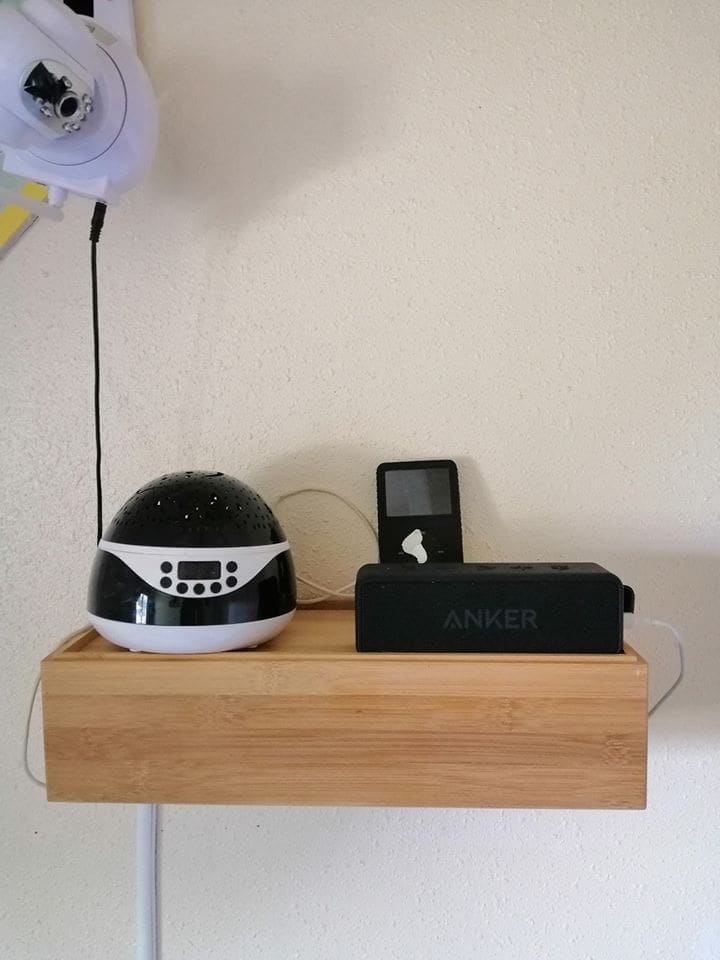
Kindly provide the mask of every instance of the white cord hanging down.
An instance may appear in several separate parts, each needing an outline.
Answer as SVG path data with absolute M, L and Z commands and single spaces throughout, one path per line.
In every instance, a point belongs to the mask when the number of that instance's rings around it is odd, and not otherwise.
M 136 822 L 137 871 L 136 875 L 137 893 L 137 960 L 157 960 L 157 878 L 156 873 L 157 851 L 157 806 L 144 804 L 137 807 Z M 23 756 L 25 772 L 32 782 L 41 787 L 45 787 L 46 783 L 35 775 L 30 768 L 28 755 L 30 730 L 34 707 L 42 677 L 38 675 L 34 687 L 26 722 Z
M 649 709 L 648 715 L 652 716 L 657 710 L 661 704 L 665 702 L 681 683 L 684 678 L 685 670 L 685 652 L 682 638 L 679 630 L 668 622 L 652 618 L 638 616 L 634 614 L 625 614 L 625 627 L 631 629 L 636 622 L 649 626 L 668 630 L 673 636 L 677 647 L 679 659 L 679 671 L 677 677 L 670 686 Z
M 23 761 L 26 774 L 33 783 L 44 788 L 47 784 L 32 772 L 29 762 L 29 743 L 31 724 L 35 705 L 41 681 L 41 675 L 38 673 L 34 686 L 29 709 L 26 721 L 23 751 Z
M 666 629 L 671 632 L 675 640 L 677 646 L 679 659 L 679 669 L 678 676 L 670 687 L 661 696 L 649 710 L 649 715 L 652 715 L 658 708 L 677 688 L 684 678 L 685 670 L 685 654 L 683 642 L 679 631 L 671 624 L 667 622 L 655 619 L 650 619 L 646 621 L 652 626 Z
M 157 804 L 142 804 L 137 806 L 136 818 L 137 892 L 137 960 L 157 960 L 157 885 L 156 872 L 157 850 Z
M 332 588 L 302 575 L 297 575 L 297 581 L 320 593 L 319 596 L 298 601 L 298 606 L 309 606 L 320 603 L 331 598 L 352 599 L 355 585 L 354 581 L 338 588 Z M 284 494 L 275 501 L 274 510 L 284 502 L 299 495 L 310 494 L 318 494 L 331 496 L 341 501 L 365 523 L 370 530 L 376 543 L 378 542 L 378 533 L 370 519 L 350 500 L 330 489 L 315 487 L 306 487 Z

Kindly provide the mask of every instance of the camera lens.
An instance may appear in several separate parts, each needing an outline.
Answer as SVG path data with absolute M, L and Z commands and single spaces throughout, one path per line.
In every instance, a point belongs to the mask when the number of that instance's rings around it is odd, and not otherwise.
M 67 119 L 74 116 L 78 112 L 79 102 L 75 95 L 70 95 L 63 98 L 58 105 L 58 112 L 63 119 Z

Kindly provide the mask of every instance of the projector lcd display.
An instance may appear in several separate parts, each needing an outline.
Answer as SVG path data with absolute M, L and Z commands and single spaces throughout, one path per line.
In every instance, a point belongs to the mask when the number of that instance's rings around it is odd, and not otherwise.
M 221 574 L 221 564 L 218 562 L 207 562 L 187 561 L 178 563 L 178 577 L 182 580 L 215 580 L 219 578 Z
M 389 470 L 385 473 L 386 512 L 388 516 L 429 516 L 448 515 L 452 512 L 449 471 L 445 468 Z

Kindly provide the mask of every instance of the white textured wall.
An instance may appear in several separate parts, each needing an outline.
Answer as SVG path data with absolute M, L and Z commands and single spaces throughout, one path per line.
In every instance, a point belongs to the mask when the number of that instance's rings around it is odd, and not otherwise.
M 102 251 L 107 508 L 110 513 L 140 484 L 167 469 L 217 467 L 251 480 L 270 498 L 307 483 L 329 485 L 372 510 L 374 465 L 384 458 L 455 455 L 461 463 L 468 557 L 595 559 L 636 586 L 641 611 L 674 620 L 687 632 L 687 683 L 650 724 L 649 808 L 645 813 L 223 808 L 168 808 L 162 813 L 162 935 L 165 960 L 446 960 L 715 960 L 720 954 L 719 592 L 720 582 L 720 348 L 718 318 L 718 6 L 711 0 L 605 0 L 593 3 L 506 0 L 299 0 L 295 2 L 150 0 L 137 4 L 143 53 L 161 99 L 162 141 L 153 177 L 108 218 Z M 4 960 L 133 957 L 132 808 L 49 805 L 22 776 L 19 754 L 29 693 L 40 657 L 83 618 L 84 588 L 94 535 L 87 229 L 89 206 L 74 202 L 63 226 L 39 226 L 2 266 L 2 615 L 0 952 Z M 331 506 L 325 524 L 315 506 L 297 503 L 285 512 L 305 571 L 344 582 L 373 549 L 350 516 Z M 358 546 L 355 555 L 332 544 L 345 534 Z

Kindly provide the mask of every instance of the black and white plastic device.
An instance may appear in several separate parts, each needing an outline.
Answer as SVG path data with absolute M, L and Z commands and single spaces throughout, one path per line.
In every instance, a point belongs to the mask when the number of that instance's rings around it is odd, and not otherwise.
M 456 464 L 451 460 L 420 460 L 382 463 L 377 468 L 378 530 L 380 563 L 408 563 L 463 562 L 463 552 L 458 473 Z
M 90 581 L 88 608 L 90 620 L 99 634 L 114 644 L 137 651 L 172 653 L 216 652 L 256 646 L 278 634 L 291 620 L 296 608 L 296 584 L 290 548 L 279 523 L 266 503 L 250 487 L 225 474 L 192 471 L 166 475 L 143 486 L 118 512 L 100 540 Z

